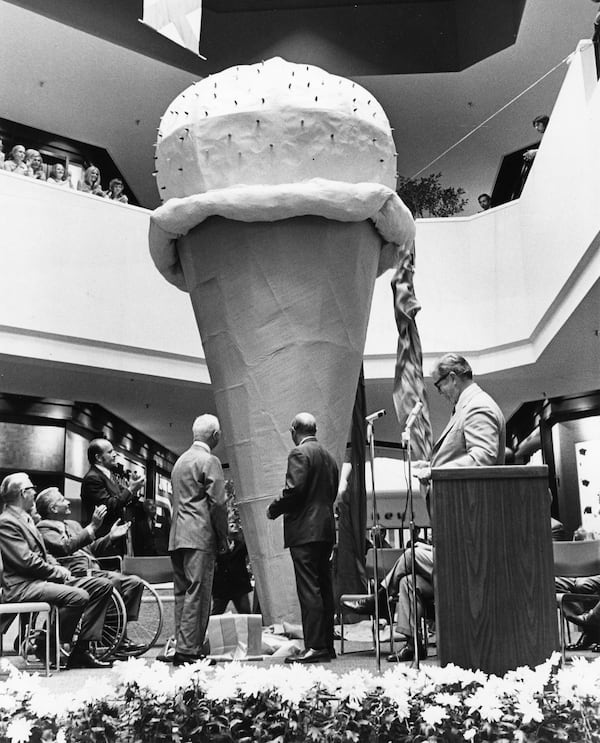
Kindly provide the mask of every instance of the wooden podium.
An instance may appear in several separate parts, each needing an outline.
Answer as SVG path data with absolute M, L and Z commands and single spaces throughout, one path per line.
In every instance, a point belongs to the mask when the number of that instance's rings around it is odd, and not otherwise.
M 433 469 L 431 498 L 433 515 L 437 649 L 440 665 L 453 663 L 462 667 L 500 675 L 519 666 L 534 666 L 546 660 L 553 651 L 558 649 L 558 640 L 547 470 L 545 466 L 498 466 L 474 468 Z

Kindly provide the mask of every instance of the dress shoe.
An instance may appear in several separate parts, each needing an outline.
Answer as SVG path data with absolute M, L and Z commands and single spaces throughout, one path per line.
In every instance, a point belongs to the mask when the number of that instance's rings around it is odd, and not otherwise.
M 575 643 L 567 645 L 565 649 L 572 651 L 590 650 L 597 644 L 599 639 L 597 633 L 595 633 L 584 631 Z
M 92 669 L 103 669 L 112 668 L 112 662 L 99 660 L 87 649 L 75 649 L 71 652 L 65 668 L 70 669 L 83 668 Z
M 132 641 L 127 638 L 124 638 L 118 647 L 115 656 L 118 657 L 127 657 L 143 653 L 147 649 L 146 645 L 139 644 Z
M 367 595 L 358 599 L 348 600 L 343 602 L 344 607 L 349 609 L 360 615 L 374 616 L 375 612 L 375 595 Z M 390 622 L 391 618 L 390 607 L 388 601 L 391 603 L 394 599 L 392 596 L 388 596 L 385 589 L 379 588 L 377 595 L 379 614 L 379 618 Z
M 215 660 L 206 656 L 202 654 L 196 655 L 192 655 L 175 652 L 173 656 L 172 662 L 174 666 L 181 666 L 186 665 L 193 664 L 199 661 L 205 661 L 208 665 L 212 666 L 216 664 Z
M 414 645 L 408 641 L 398 651 L 387 656 L 387 661 L 393 663 L 411 661 L 413 661 L 415 657 Z M 418 656 L 421 661 L 427 657 L 427 648 L 419 642 L 418 649 Z
M 318 663 L 327 663 L 331 661 L 330 649 L 320 649 L 320 650 L 309 648 L 299 655 L 286 657 L 285 659 L 285 663 L 297 663 L 301 664 Z

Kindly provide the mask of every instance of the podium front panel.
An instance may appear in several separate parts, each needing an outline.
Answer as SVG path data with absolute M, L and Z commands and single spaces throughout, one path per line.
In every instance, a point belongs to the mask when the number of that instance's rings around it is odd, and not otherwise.
M 558 642 L 547 467 L 507 466 L 503 467 L 433 469 L 432 490 L 437 650 L 441 666 L 451 663 L 500 675 L 519 666 L 534 666 L 544 661 L 558 646 Z

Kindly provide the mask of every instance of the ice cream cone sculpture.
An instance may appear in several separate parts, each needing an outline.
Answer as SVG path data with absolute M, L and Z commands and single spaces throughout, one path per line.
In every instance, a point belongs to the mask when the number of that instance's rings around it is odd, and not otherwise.
M 395 149 L 388 121 L 379 103 L 362 87 L 312 66 L 275 59 L 256 65 L 232 68 L 191 86 L 171 104 L 160 125 L 157 146 L 157 182 L 164 204 L 151 216 L 150 252 L 162 275 L 191 296 L 238 495 L 240 512 L 265 623 L 300 620 L 292 565 L 283 543 L 281 522 L 266 520 L 266 507 L 282 490 L 291 440 L 288 427 L 295 414 L 306 409 L 317 417 L 319 439 L 341 463 L 347 440 L 376 275 L 395 264 L 410 248 L 415 233 L 412 217 L 395 193 Z

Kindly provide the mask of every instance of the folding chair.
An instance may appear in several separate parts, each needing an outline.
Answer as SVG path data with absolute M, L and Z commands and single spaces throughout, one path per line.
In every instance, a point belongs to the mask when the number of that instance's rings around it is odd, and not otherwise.
M 600 574 L 600 540 L 585 540 L 587 541 L 553 542 L 554 562 L 555 577 L 582 578 Z M 565 605 L 577 603 L 587 605 L 600 601 L 600 595 L 592 594 L 556 593 L 561 651 L 564 660 L 566 656 L 566 623 L 569 619 L 564 614 Z

